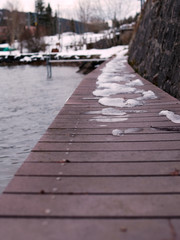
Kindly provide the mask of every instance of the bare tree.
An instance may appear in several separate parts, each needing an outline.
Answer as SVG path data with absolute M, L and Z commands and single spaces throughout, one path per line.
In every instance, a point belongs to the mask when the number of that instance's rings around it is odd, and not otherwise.
M 91 0 L 79 0 L 78 3 L 77 7 L 77 11 L 78 19 L 84 24 L 82 25 L 81 26 L 80 32 L 84 35 L 82 37 L 81 44 L 79 45 L 83 45 L 85 44 L 86 46 L 86 38 L 84 33 L 88 31 L 88 24 L 90 20 L 91 12 L 92 14 L 91 7 Z
M 103 5 L 104 4 L 100 1 L 102 0 L 93 0 L 91 3 L 91 19 L 98 19 L 103 21 L 105 19 L 105 15 Z
M 131 11 L 131 9 L 134 9 L 135 2 L 131 0 L 125 0 L 127 1 L 121 0 L 93 0 L 95 1 L 95 5 L 98 6 L 96 11 L 98 14 L 98 16 L 102 16 L 106 21 L 111 20 L 117 19 L 118 21 L 122 19 L 123 18 L 127 17 Z
M 22 31 L 23 31 L 25 24 L 25 15 L 19 12 L 18 9 L 19 4 L 18 1 L 8 1 L 6 5 L 6 8 L 9 10 L 7 18 L 7 22 L 8 40 L 9 44 L 12 45 L 14 43 L 15 39 L 19 39 Z
M 78 16 L 79 20 L 85 23 L 89 23 L 90 22 L 92 18 L 105 19 L 104 4 L 105 3 L 100 0 L 79 0 L 78 5 Z
M 87 24 L 89 22 L 91 14 L 92 14 L 91 3 L 91 1 L 89 0 L 79 0 L 78 5 L 78 14 L 80 21 L 84 23 L 85 24 Z
M 103 4 L 104 8 L 105 17 L 107 20 L 111 20 L 114 21 L 112 20 L 119 18 L 117 17 L 121 15 L 122 3 L 124 1 L 120 0 L 104 0 L 104 6 Z

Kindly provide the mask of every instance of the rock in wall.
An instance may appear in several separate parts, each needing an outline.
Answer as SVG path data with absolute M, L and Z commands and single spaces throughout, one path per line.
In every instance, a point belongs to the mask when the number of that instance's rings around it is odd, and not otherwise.
M 180 0 L 147 0 L 137 25 L 135 34 L 129 48 L 129 62 L 134 69 L 142 76 L 158 86 L 175 97 L 180 99 Z

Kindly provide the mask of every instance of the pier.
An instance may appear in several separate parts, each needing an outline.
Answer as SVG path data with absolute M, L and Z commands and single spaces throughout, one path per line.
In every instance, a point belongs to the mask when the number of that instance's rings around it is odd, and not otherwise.
M 47 77 L 50 78 L 52 77 L 52 64 L 62 64 L 73 63 L 77 63 L 81 64 L 88 63 L 100 64 L 107 60 L 106 58 L 93 58 L 87 59 L 89 58 L 83 59 L 66 59 L 62 60 L 64 59 L 58 60 L 50 60 L 48 57 L 47 60 L 46 64 L 47 70 Z
M 102 240 L 162 240 L 173 240 L 180 239 L 180 123 L 176 123 L 169 119 L 162 112 L 167 110 L 180 115 L 180 102 L 137 74 L 122 57 L 117 61 L 122 62 L 122 68 L 111 69 L 109 74 L 107 69 L 104 73 L 107 78 L 118 77 L 124 79 L 130 78 L 129 82 L 124 87 L 132 86 L 134 88 L 136 82 L 138 91 L 134 91 L 114 94 L 111 98 L 123 98 L 122 106 L 105 105 L 106 95 L 102 99 L 94 91 L 103 91 L 102 86 L 98 87 L 97 80 L 107 65 L 107 61 L 85 77 L 41 138 L 0 197 L 0 235 L 3 240 L 30 240 L 34 239 L 43 240 L 85 240 L 95 239 Z M 110 107 L 122 112 L 115 114 Z M 127 101 L 127 99 L 136 99 L 136 101 Z M 106 113 L 107 108 L 112 111 Z

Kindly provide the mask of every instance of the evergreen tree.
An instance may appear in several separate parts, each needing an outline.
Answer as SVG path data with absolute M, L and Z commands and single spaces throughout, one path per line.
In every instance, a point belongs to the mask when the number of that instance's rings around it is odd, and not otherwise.
M 76 31 L 75 23 L 73 19 L 71 19 L 70 24 L 71 31 L 75 33 Z
M 42 14 L 43 13 L 45 9 L 44 5 L 44 1 L 42 0 L 35 0 L 35 12 L 39 14 Z
M 48 5 L 45 10 L 45 19 L 44 19 L 46 23 L 46 32 L 49 36 L 50 35 L 54 34 L 53 27 L 53 22 L 52 13 L 52 9 L 49 3 L 48 4 Z
M 50 5 L 50 3 L 48 3 L 48 6 L 46 8 L 46 13 L 49 18 L 53 17 L 52 16 L 52 9 Z

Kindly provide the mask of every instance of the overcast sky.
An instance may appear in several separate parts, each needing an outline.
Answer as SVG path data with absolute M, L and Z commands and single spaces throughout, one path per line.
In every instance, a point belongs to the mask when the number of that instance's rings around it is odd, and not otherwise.
M 50 3 L 50 4 L 54 10 L 57 9 L 58 4 L 68 8 L 69 7 L 73 7 L 73 6 L 77 0 L 44 0 L 45 4 Z M 32 12 L 34 11 L 35 1 L 36 0 L 13 0 L 13 1 L 11 0 L 11 2 L 15 2 L 15 1 L 19 3 L 18 5 L 20 6 L 22 10 L 26 11 L 30 11 Z M 0 0 L 0 8 L 1 8 L 5 7 L 8 1 L 9 0 Z
M 58 9 L 58 5 L 59 5 L 59 9 L 62 17 L 72 18 L 76 18 L 77 11 L 74 10 L 78 4 L 78 1 L 80 0 L 44 0 L 46 6 L 49 2 L 54 12 Z M 129 5 L 127 10 L 127 6 L 124 6 L 124 14 L 126 17 L 128 13 L 128 15 L 133 15 L 140 10 L 140 0 L 124 0 L 125 1 L 119 0 L 121 1 L 125 4 L 123 5 L 127 5 L 126 3 L 129 1 Z M 18 10 L 24 11 L 29 12 L 27 11 L 34 12 L 34 10 L 35 0 L 9 0 L 11 2 L 14 4 L 17 2 L 18 8 Z M 0 0 L 0 9 L 2 8 L 6 8 L 8 2 L 8 0 Z M 103 3 L 108 0 L 102 0 Z M 111 1 L 119 1 L 117 0 L 109 0 Z M 90 0 L 92 1 L 94 0 Z

